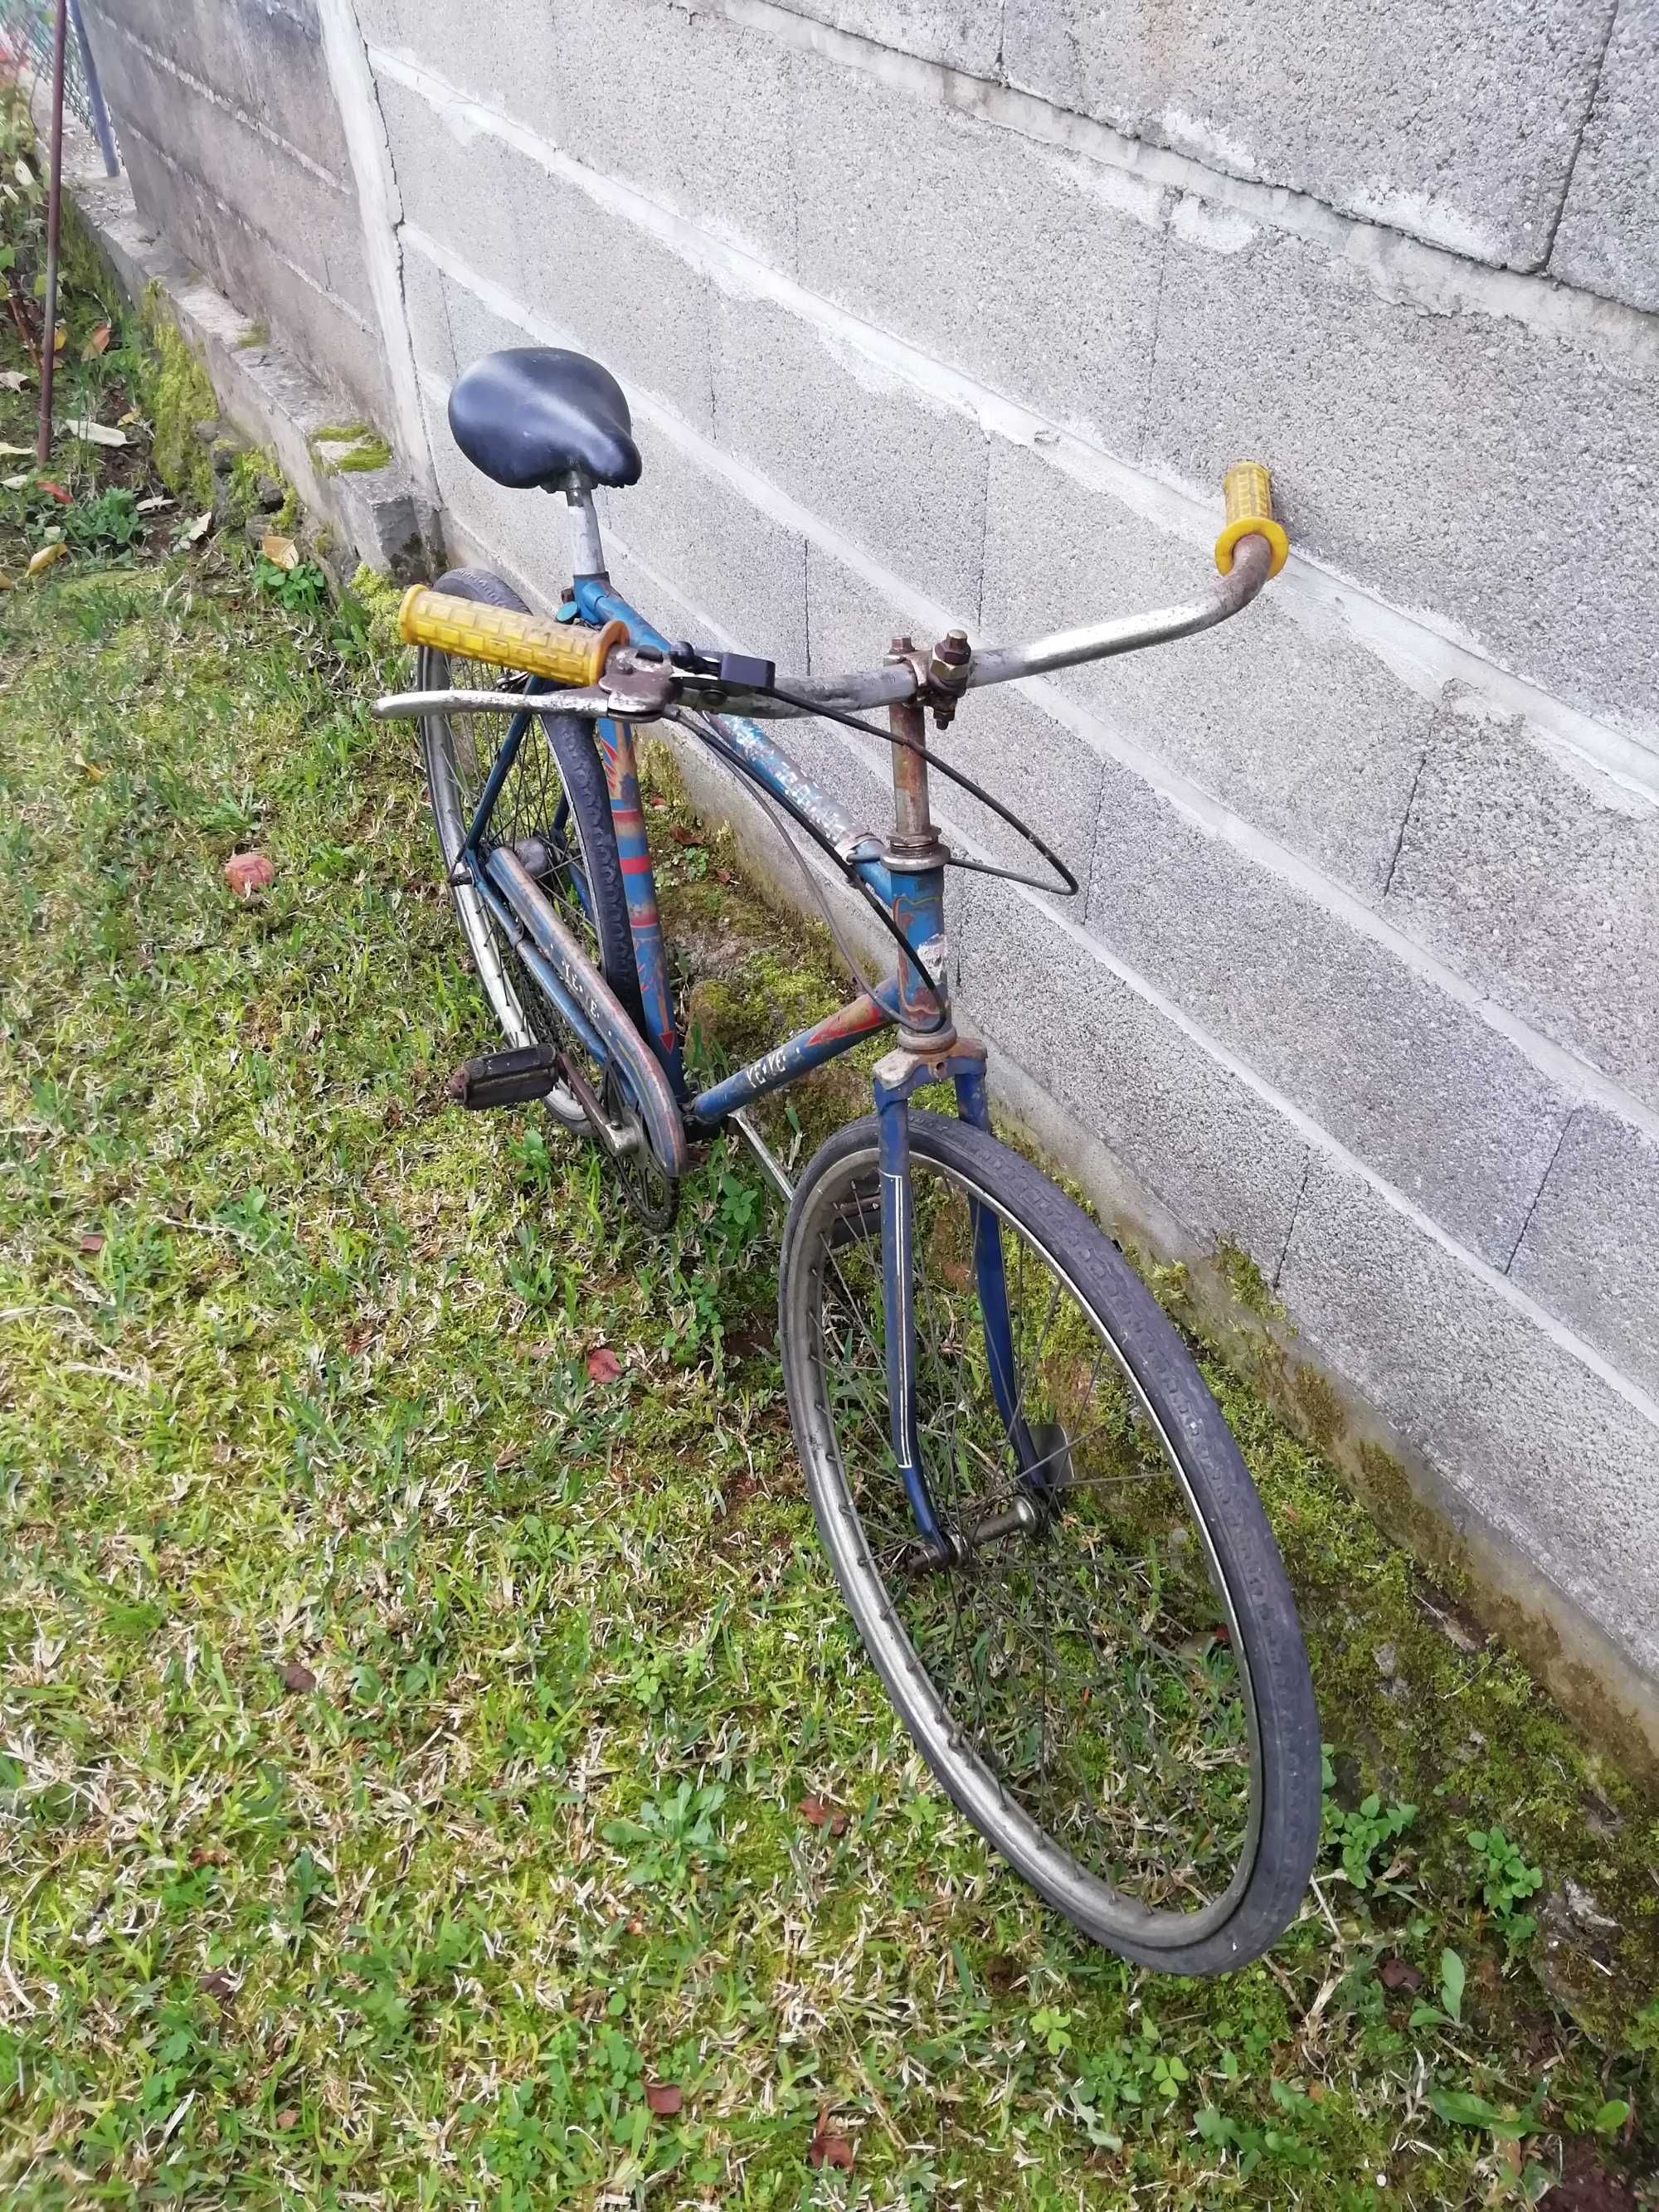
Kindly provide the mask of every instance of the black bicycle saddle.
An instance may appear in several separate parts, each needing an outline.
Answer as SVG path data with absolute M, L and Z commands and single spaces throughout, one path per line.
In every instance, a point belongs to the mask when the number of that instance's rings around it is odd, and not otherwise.
M 598 362 L 573 351 L 548 348 L 517 348 L 495 352 L 471 364 L 453 387 L 447 409 L 450 426 L 459 448 L 479 471 L 509 489 L 559 489 L 574 471 L 592 484 L 623 487 L 638 482 L 642 470 L 626 398 L 616 380 Z

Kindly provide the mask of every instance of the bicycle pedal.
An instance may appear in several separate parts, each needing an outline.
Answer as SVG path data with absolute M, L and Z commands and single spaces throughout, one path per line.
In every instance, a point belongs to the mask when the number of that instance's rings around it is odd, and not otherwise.
M 556 1054 L 545 1044 L 535 1043 L 522 1048 L 505 1048 L 466 1060 L 455 1071 L 447 1086 L 450 1098 L 470 1110 L 487 1110 L 544 1097 L 556 1087 Z

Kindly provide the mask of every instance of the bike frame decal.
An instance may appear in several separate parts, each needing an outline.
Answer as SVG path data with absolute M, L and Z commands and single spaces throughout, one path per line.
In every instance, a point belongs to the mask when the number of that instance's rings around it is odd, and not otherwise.
M 841 1055 L 860 1040 L 892 1024 L 897 1017 L 896 988 L 890 981 L 872 995 L 865 994 L 690 1101 L 687 1117 L 701 1129 L 709 1129 L 763 1094 L 787 1086 L 801 1076 Z

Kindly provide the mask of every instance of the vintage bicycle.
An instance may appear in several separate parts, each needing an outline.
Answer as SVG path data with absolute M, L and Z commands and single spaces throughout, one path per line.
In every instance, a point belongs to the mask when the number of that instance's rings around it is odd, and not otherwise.
M 859 1632 L 897 1711 L 948 1796 L 1020 1875 L 1088 1936 L 1133 1960 L 1186 1974 L 1233 1969 L 1266 1949 L 1300 1908 L 1318 1842 L 1321 1762 L 1317 1714 L 1293 1600 L 1271 1531 L 1234 1439 L 1179 1334 L 1110 1238 L 1039 1169 L 992 1133 L 983 1047 L 952 1018 L 943 923 L 945 870 L 992 864 L 948 846 L 932 818 L 930 776 L 945 775 L 1021 835 L 1063 892 L 1078 884 L 1041 838 L 929 744 L 978 688 L 1190 637 L 1244 609 L 1287 556 L 1265 467 L 1245 462 L 1228 472 L 1216 581 L 1187 604 L 987 651 L 955 630 L 925 649 L 901 638 L 876 667 L 847 677 L 779 677 L 771 661 L 665 637 L 611 586 L 592 495 L 642 474 L 623 392 L 599 363 L 562 349 L 525 347 L 477 361 L 453 386 L 448 419 L 462 453 L 499 484 L 562 494 L 570 510 L 575 574 L 556 617 L 534 615 L 498 577 L 465 568 L 406 595 L 400 629 L 419 655 L 416 689 L 379 702 L 378 714 L 417 720 L 438 842 L 460 925 L 503 1042 L 459 1071 L 453 1095 L 479 1109 L 532 1102 L 599 1146 L 639 1217 L 666 1230 L 691 1148 L 735 1126 L 788 1199 L 781 1255 L 780 1346 L 789 1410 L 820 1534 Z M 682 1054 L 639 789 L 635 727 L 665 720 L 712 752 L 842 875 L 894 947 L 891 975 L 860 983 L 848 1004 L 726 1079 L 695 1089 Z M 746 1109 L 881 1031 L 894 1042 L 873 1069 L 873 1110 L 825 1142 L 793 1186 Z M 892 745 L 892 823 L 859 828 L 761 726 L 813 715 L 877 736 Z M 954 1113 L 914 1103 L 939 1085 Z

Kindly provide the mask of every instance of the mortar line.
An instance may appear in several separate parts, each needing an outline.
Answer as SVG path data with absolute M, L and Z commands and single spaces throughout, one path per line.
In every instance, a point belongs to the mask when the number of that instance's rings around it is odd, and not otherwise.
M 1573 1124 L 1584 1109 L 1576 1104 L 1565 1118 L 1553 1151 L 1540 1180 L 1538 1187 L 1529 1205 L 1511 1250 L 1504 1264 L 1503 1272 L 1507 1278 L 1510 1274 Z
M 1554 251 L 1559 228 L 1564 219 L 1588 128 L 1593 116 L 1613 34 L 1623 10 L 1623 0 L 1613 0 L 1567 169 L 1539 265 L 1540 270 L 1547 270 Z
M 1311 1146 L 1304 1155 L 1302 1173 L 1292 1202 L 1283 1243 L 1271 1278 L 1271 1287 L 1275 1292 L 1279 1289 L 1284 1267 L 1287 1259 L 1296 1224 L 1311 1174 L 1313 1153 Z
M 1406 969 L 1502 1036 L 1539 1072 L 1577 1101 L 1596 1100 L 1659 1143 L 1659 1115 L 1603 1072 L 1548 1037 L 1460 975 L 1349 889 L 1329 878 L 1141 744 L 1124 737 L 1046 677 L 1021 680 L 1018 690 L 1096 752 L 1119 763 L 1204 834 L 1228 845 L 1327 914 L 1382 948 Z M 942 632 L 961 619 L 875 561 L 862 546 L 783 491 L 753 467 L 717 449 L 662 398 L 636 386 L 637 408 L 696 468 L 723 481 L 757 512 L 808 541 L 871 586 L 889 606 Z M 405 227 L 409 240 L 500 319 L 549 343 L 572 345 L 571 335 L 509 295 L 412 224 Z
M 1401 815 L 1400 825 L 1383 883 L 1378 896 L 1378 906 L 1385 907 L 1402 851 L 1412 813 L 1430 756 L 1434 748 L 1431 738 L 1425 745 L 1417 764 Z

